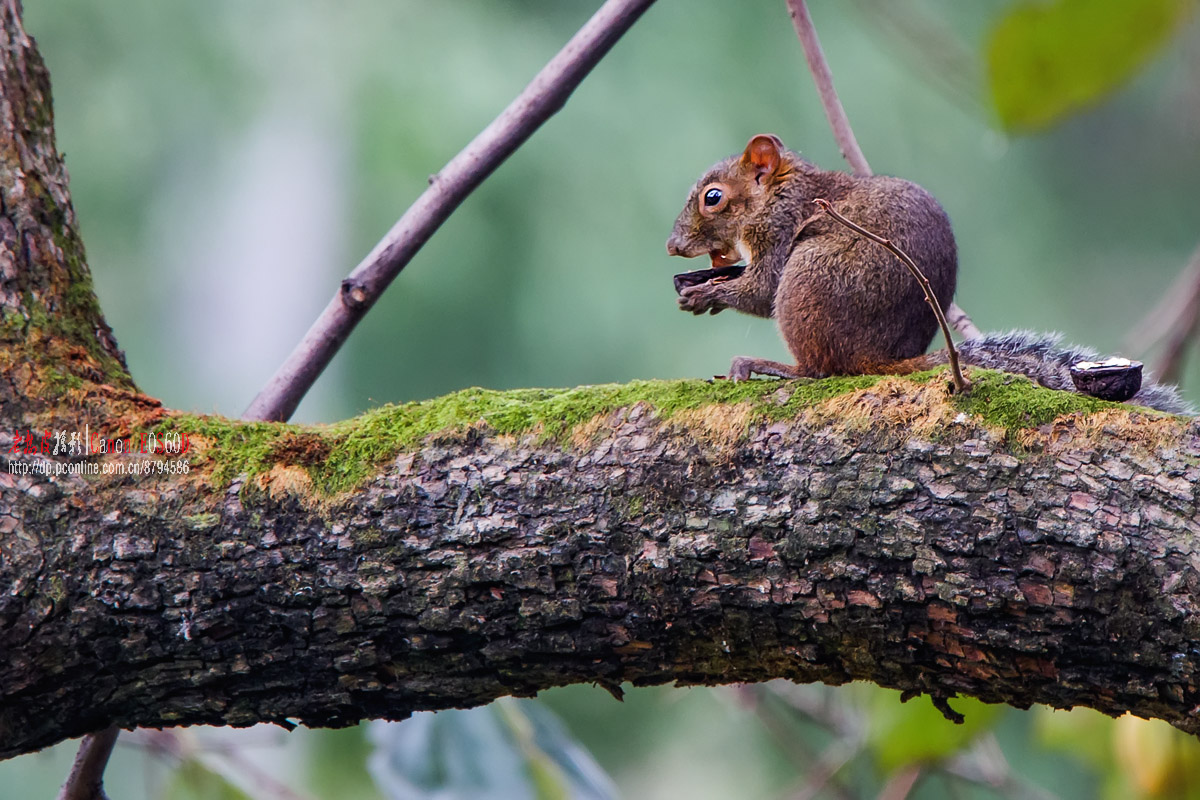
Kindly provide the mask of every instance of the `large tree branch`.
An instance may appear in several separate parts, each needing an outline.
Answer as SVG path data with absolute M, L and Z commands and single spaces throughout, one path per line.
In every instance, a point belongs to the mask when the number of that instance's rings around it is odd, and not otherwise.
M 566 391 L 466 392 L 426 404 L 387 408 L 326 430 L 175 415 L 134 389 L 93 297 L 50 125 L 48 83 L 35 51 L 6 4 L 0 7 L 0 304 L 0 737 L 0 758 L 23 753 L 81 733 L 118 727 L 274 722 L 333 725 L 468 704 L 570 682 L 717 683 L 784 677 L 837 683 L 861 678 L 942 698 L 959 693 L 1022 706 L 1036 702 L 1156 716 L 1195 733 L 1198 700 L 1196 494 L 1200 432 L 1194 423 L 1043 390 L 977 371 L 970 397 L 949 397 L 943 381 L 859 378 L 808 383 L 656 383 Z M 187 474 L 132 474 L 161 457 L 13 453 L 14 432 L 80 429 L 105 437 L 171 429 L 194 437 Z
M 864 389 L 860 380 L 811 386 L 659 384 L 558 393 L 467 393 L 429 404 L 382 410 L 335 434 L 184 419 L 178 428 L 200 427 L 211 445 L 189 475 L 171 478 L 0 475 L 6 519 L 0 544 L 0 692 L 0 755 L 9 756 L 105 727 L 282 722 L 340 726 L 368 717 L 401 717 L 414 710 L 467 706 L 570 682 L 722 683 L 776 678 L 837 683 L 858 679 L 942 697 L 960 693 L 1021 706 L 1037 702 L 1159 717 L 1197 732 L 1196 630 L 1198 429 L 1190 422 L 1119 408 L 1069 414 L 1039 428 L 999 429 L 955 406 L 940 379 L 924 385 L 891 378 Z M 977 372 L 973 407 L 1019 408 L 1063 399 Z M 383 467 L 354 492 L 324 497 L 362 445 L 382 441 Z M 227 486 L 220 474 L 232 467 L 252 474 Z M 442 432 L 423 444 L 404 444 L 431 428 Z
M 64 387 L 88 380 L 117 394 L 132 390 L 133 384 L 94 295 L 67 188 L 67 172 L 55 145 L 49 76 L 31 39 L 25 34 L 12 1 L 0 5 L 0 314 L 0 369 L 7 380 L 6 392 L 0 393 L 0 411 L 5 421 L 16 421 L 45 407 Z

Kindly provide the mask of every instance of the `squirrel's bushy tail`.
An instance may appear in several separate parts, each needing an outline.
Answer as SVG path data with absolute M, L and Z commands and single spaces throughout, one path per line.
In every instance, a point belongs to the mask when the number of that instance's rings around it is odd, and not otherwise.
M 1077 362 L 1099 360 L 1097 353 L 1091 349 L 1060 344 L 1060 335 L 1017 330 L 1004 333 L 993 333 L 961 343 L 959 347 L 960 360 L 968 365 L 1025 375 L 1046 388 L 1070 391 L 1077 391 L 1071 378 L 1070 367 Z M 1152 382 L 1150 375 L 1145 375 L 1141 390 L 1128 403 L 1152 408 L 1176 414 L 1195 414 L 1193 407 L 1182 399 L 1176 387 Z M 940 361 L 945 362 L 945 351 L 939 351 Z

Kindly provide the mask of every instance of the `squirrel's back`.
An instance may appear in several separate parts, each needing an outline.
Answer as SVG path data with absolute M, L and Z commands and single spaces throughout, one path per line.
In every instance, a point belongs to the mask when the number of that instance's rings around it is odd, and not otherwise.
M 819 212 L 814 212 L 794 244 L 776 296 L 775 315 L 786 343 L 809 375 L 864 372 L 872 365 L 910 358 L 925 352 L 939 328 L 920 285 L 891 253 Z M 858 177 L 814 170 L 817 177 L 831 188 L 824 195 L 842 215 L 900 247 L 919 264 L 940 304 L 947 307 L 953 299 L 957 275 L 957 253 L 950 221 L 940 204 L 924 188 L 907 180 L 885 176 Z

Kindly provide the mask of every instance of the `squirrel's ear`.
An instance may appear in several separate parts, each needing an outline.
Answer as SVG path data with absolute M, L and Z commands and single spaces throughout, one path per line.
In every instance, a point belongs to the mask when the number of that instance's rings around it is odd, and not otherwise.
M 781 161 L 784 147 L 782 141 L 773 134 L 760 134 L 753 137 L 747 145 L 742 157 L 742 163 L 754 170 L 757 182 L 761 183 L 763 177 L 771 177 L 778 171 Z

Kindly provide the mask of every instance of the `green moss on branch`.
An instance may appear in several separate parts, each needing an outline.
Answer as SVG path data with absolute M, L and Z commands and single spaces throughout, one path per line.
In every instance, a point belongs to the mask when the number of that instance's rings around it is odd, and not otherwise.
M 989 370 L 971 369 L 972 388 L 966 394 L 955 399 L 956 406 L 992 426 L 1002 427 L 1011 432 L 1038 427 L 1064 415 L 1076 413 L 1088 414 L 1114 408 L 1131 410 L 1135 407 L 1070 392 L 1047 389 L 1036 385 L 1028 378 Z M 1162 413 L 1139 408 L 1153 414 Z
M 743 382 L 685 380 L 636 382 L 561 389 L 525 389 L 500 391 L 472 388 L 427 401 L 385 406 L 336 425 L 307 427 L 283 424 L 234 422 L 217 417 L 180 417 L 178 429 L 205 437 L 212 444 L 207 452 L 216 480 L 226 483 L 239 475 L 255 477 L 279 465 L 305 468 L 317 493 L 328 496 L 353 489 L 399 453 L 416 450 L 430 437 L 455 435 L 477 426 L 499 435 L 535 435 L 539 441 L 565 444 L 580 425 L 623 408 L 646 404 L 665 421 L 680 412 L 721 404 L 742 404 L 751 423 L 787 419 L 830 398 L 873 387 L 882 376 L 856 376 L 807 381 L 754 380 Z M 1075 394 L 1044 389 L 1023 378 L 975 368 L 972 372 L 973 390 L 952 402 L 987 425 L 1014 431 L 1040 426 L 1062 415 L 1128 407 Z M 944 377 L 942 369 L 907 377 L 916 384 Z

